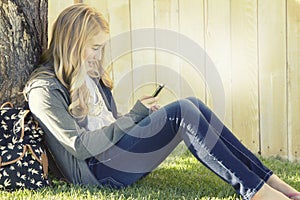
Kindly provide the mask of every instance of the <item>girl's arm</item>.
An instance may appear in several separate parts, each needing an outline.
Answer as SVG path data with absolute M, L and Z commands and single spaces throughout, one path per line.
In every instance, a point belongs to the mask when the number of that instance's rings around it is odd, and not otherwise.
M 129 113 L 117 119 L 116 122 L 106 127 L 93 131 L 88 131 L 78 125 L 75 119 L 68 113 L 68 105 L 64 98 L 62 93 L 59 89 L 49 90 L 49 88 L 41 87 L 36 87 L 31 89 L 28 95 L 29 105 L 31 111 L 42 127 L 46 134 L 52 134 L 65 148 L 69 152 L 79 159 L 85 159 L 97 155 L 101 153 L 113 145 L 131 128 L 135 125 L 135 123 L 141 120 L 149 114 L 149 109 L 139 101 L 138 101 Z

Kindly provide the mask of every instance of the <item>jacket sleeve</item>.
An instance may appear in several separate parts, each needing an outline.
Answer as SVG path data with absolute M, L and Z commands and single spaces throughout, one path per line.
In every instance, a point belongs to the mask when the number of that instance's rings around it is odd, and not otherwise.
M 65 148 L 69 152 L 77 158 L 82 160 L 99 154 L 115 144 L 124 134 L 138 122 L 149 114 L 149 110 L 139 101 L 137 102 L 129 113 L 119 118 L 115 122 L 110 125 L 94 131 L 87 131 L 86 129 L 79 127 L 75 119 L 68 113 L 68 103 L 64 100 L 63 95 L 60 90 L 49 90 L 49 88 L 37 87 L 30 90 L 30 92 L 26 95 L 28 96 L 29 106 L 31 111 L 44 130 L 46 134 L 52 134 Z

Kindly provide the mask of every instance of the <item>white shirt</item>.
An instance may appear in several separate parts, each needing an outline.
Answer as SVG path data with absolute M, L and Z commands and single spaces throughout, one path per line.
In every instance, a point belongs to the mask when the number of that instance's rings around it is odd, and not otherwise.
M 90 94 L 90 100 L 89 104 L 90 108 L 89 114 L 87 116 L 87 122 L 86 129 L 91 131 L 102 128 L 102 127 L 107 126 L 114 122 L 115 122 L 115 118 L 113 116 L 112 112 L 109 111 L 106 106 L 102 96 L 95 82 L 91 77 L 87 75 L 85 79 L 88 90 L 89 88 Z

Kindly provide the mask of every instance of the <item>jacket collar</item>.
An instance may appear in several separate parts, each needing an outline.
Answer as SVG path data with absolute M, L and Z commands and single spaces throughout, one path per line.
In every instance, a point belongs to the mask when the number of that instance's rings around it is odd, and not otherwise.
M 68 89 L 54 76 L 46 76 L 41 75 L 29 81 L 26 85 L 23 91 L 26 101 L 27 101 L 28 94 L 29 94 L 31 90 L 38 87 L 42 87 L 46 88 L 50 90 L 59 90 L 67 103 L 68 105 L 70 102 L 70 95 Z M 118 114 L 117 115 L 117 110 L 115 102 L 111 92 L 109 88 L 105 86 L 101 79 L 100 81 L 97 81 L 97 85 L 100 92 L 103 98 L 108 109 L 108 110 L 112 112 L 114 117 L 117 118 Z M 49 74 L 54 74 L 54 72 L 52 68 L 48 66 L 40 66 L 43 67 L 45 71 L 49 72 Z

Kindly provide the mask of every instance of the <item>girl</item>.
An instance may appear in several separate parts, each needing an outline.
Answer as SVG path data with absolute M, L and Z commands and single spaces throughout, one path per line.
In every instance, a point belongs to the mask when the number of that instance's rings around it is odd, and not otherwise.
M 45 132 L 45 142 L 57 165 L 67 180 L 75 184 L 86 184 L 107 185 L 117 188 L 128 186 L 145 176 L 159 165 L 182 140 L 193 155 L 202 163 L 222 179 L 234 187 L 237 192 L 245 199 L 283 200 L 291 198 L 300 199 L 300 193 L 281 180 L 259 161 L 257 157 L 241 144 L 230 131 L 218 120 L 213 112 L 199 100 L 193 97 L 176 101 L 162 108 L 157 105 L 158 97 L 146 96 L 137 101 L 129 113 L 123 116 L 118 115 L 115 103 L 111 93 L 112 82 L 102 65 L 105 44 L 108 38 L 109 26 L 101 14 L 84 4 L 76 4 L 64 10 L 58 17 L 53 27 L 52 38 L 48 49 L 43 55 L 39 66 L 33 73 L 24 90 L 31 110 Z M 215 127 L 225 127 L 220 131 Z M 210 122 L 213 117 L 214 123 Z

